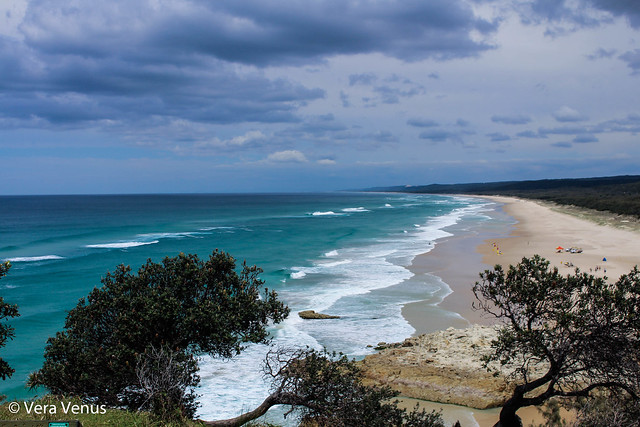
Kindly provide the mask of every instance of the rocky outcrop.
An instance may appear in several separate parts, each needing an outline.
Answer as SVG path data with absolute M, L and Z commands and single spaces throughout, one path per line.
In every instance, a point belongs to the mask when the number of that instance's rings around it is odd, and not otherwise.
M 337 319 L 341 317 L 339 316 L 331 315 L 320 313 L 316 313 L 315 311 L 311 310 L 306 310 L 304 311 L 300 311 L 298 314 L 301 318 L 306 319 Z
M 481 361 L 482 356 L 490 352 L 490 344 L 497 336 L 497 330 L 492 327 L 476 325 L 466 329 L 458 329 L 450 328 L 444 331 L 409 338 L 401 343 L 384 345 L 384 349 L 376 354 L 366 356 L 361 365 L 367 384 L 387 385 L 400 392 L 403 396 L 444 403 L 448 403 L 483 409 L 501 406 L 512 393 L 513 388 L 503 375 L 495 376 L 484 367 Z

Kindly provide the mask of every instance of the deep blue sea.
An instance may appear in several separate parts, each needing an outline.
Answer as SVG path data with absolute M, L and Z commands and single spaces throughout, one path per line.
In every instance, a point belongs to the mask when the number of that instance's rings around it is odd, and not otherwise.
M 99 283 L 104 274 L 120 264 L 131 265 L 134 271 L 149 258 L 156 261 L 183 253 L 196 253 L 205 259 L 215 248 L 231 253 L 236 259 L 262 268 L 266 287 L 276 290 L 292 311 L 290 318 L 271 329 L 275 344 L 326 348 L 357 357 L 372 352 L 368 345 L 403 340 L 415 331 L 401 316 L 402 304 L 413 301 L 444 298 L 449 291 L 442 281 L 415 278 L 407 268 L 413 258 L 432 249 L 437 240 L 450 235 L 447 228 L 462 221 L 477 222 L 489 221 L 486 201 L 474 198 L 423 195 L 365 193 L 332 193 L 324 194 L 234 195 L 0 196 L 0 260 L 9 260 L 13 264 L 9 274 L 0 280 L 0 294 L 8 303 L 19 304 L 20 317 L 8 322 L 15 327 L 15 339 L 0 350 L 0 354 L 16 371 L 11 379 L 0 382 L 0 393 L 12 398 L 22 398 L 33 395 L 24 386 L 27 375 L 41 366 L 45 341 L 62 328 L 67 311 Z M 205 356 L 201 361 L 200 416 L 206 420 L 233 416 L 262 402 L 268 393 L 268 386 L 262 382 L 260 366 L 268 347 L 254 344 L 233 361 L 213 360 Z M 341 319 L 317 322 L 300 320 L 296 312 L 307 309 L 339 315 Z

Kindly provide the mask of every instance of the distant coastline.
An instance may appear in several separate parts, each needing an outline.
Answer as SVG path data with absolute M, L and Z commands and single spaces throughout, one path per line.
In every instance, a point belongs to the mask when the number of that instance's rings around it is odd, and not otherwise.
M 620 215 L 625 215 L 640 221 L 640 175 L 621 175 L 616 176 L 570 179 L 552 179 L 450 184 L 410 185 L 372 188 L 364 191 L 378 191 L 425 194 L 467 194 L 479 196 L 505 196 L 539 200 L 552 202 L 564 205 L 571 205 L 598 211 L 605 211 Z

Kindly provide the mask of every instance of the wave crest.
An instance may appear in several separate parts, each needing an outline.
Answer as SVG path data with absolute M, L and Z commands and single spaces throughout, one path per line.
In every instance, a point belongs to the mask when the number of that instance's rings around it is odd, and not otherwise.
M 158 239 L 153 241 L 145 242 L 136 241 L 122 242 L 108 243 L 100 244 L 86 245 L 85 247 L 89 248 L 112 249 L 123 249 L 153 244 L 159 243 Z
M 23 257 L 17 257 L 7 258 L 6 261 L 13 262 L 35 262 L 49 260 L 58 260 L 63 259 L 65 258 L 60 256 L 54 255 L 45 255 L 45 256 Z

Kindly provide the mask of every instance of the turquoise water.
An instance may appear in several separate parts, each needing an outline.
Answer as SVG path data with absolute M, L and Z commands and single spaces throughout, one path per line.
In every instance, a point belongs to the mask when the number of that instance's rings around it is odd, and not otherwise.
M 441 281 L 416 280 L 406 268 L 415 256 L 429 251 L 437 240 L 448 235 L 446 228 L 461 221 L 487 221 L 485 201 L 470 198 L 424 195 L 355 193 L 327 194 L 261 195 L 142 195 L 120 196 L 44 196 L 0 197 L 0 260 L 11 260 L 13 266 L 8 275 L 0 280 L 0 294 L 10 303 L 18 304 L 21 316 L 10 321 L 17 335 L 0 353 L 16 371 L 12 378 L 0 383 L 0 392 L 11 399 L 33 395 L 24 386 L 27 375 L 40 367 L 46 339 L 62 328 L 66 313 L 95 286 L 99 286 L 101 277 L 120 263 L 130 265 L 135 269 L 149 258 L 155 261 L 184 252 L 207 257 L 216 247 L 265 270 L 261 276 L 268 288 L 275 289 L 292 310 L 291 318 L 271 329 L 276 345 L 305 345 L 339 351 L 357 357 L 368 353 L 377 342 L 403 340 L 415 330 L 399 315 L 403 303 L 444 296 L 449 291 Z M 267 350 L 266 346 L 254 345 L 234 361 L 219 361 L 204 357 L 201 362 L 201 417 L 211 419 L 236 415 L 239 411 L 259 404 L 266 396 L 268 387 L 261 381 L 260 364 Z M 340 315 L 341 319 L 305 323 L 295 313 L 305 308 Z

